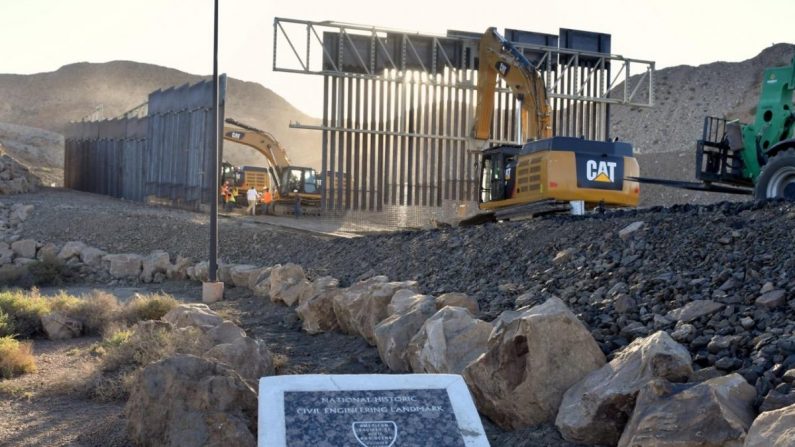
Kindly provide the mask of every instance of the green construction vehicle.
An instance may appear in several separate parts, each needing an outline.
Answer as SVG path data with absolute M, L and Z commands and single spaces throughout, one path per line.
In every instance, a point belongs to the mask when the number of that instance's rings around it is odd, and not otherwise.
M 715 117 L 706 117 L 702 137 L 697 143 L 696 177 L 707 185 L 722 184 L 745 189 L 752 188 L 755 199 L 782 198 L 795 200 L 795 114 L 793 110 L 793 92 L 795 88 L 795 57 L 789 66 L 769 68 L 765 70 L 754 123 L 747 124 Z

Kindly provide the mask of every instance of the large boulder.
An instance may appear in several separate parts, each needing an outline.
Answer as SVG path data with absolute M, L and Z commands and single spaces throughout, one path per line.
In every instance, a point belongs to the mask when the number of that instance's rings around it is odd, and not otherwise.
M 761 413 L 753 422 L 747 434 L 744 447 L 790 447 L 795 445 L 795 404 L 787 407 L 771 411 Z
M 260 377 L 273 375 L 274 371 L 274 365 L 271 353 L 263 342 L 245 336 L 237 339 L 230 343 L 225 343 L 214 346 L 204 354 L 204 358 L 211 358 L 219 361 L 231 367 L 244 379 L 255 388 Z
M 129 279 L 133 278 L 138 279 L 141 272 L 143 259 L 140 255 L 134 254 L 112 254 L 104 256 L 103 261 L 109 263 L 108 271 L 113 278 L 124 278 Z
M 233 266 L 230 270 L 230 275 L 232 283 L 235 287 L 248 287 L 251 275 L 257 273 L 260 269 L 259 267 L 252 265 L 244 264 L 242 265 L 237 265 Z
M 542 304 L 517 312 L 512 312 L 509 317 L 498 319 L 488 341 L 487 351 L 466 368 L 463 375 L 474 397 L 479 410 L 502 428 L 511 430 L 553 421 L 565 391 L 588 374 L 605 364 L 605 357 L 588 330 L 559 298 L 553 297 Z
M 479 306 L 477 301 L 475 298 L 463 293 L 452 292 L 443 294 L 436 298 L 437 306 L 438 309 L 442 309 L 446 306 L 454 306 L 466 308 L 473 315 L 477 315 L 479 311 Z
M 288 306 L 292 306 L 300 301 L 302 296 L 307 295 L 312 293 L 312 285 L 306 278 L 303 268 L 298 265 L 289 263 L 285 265 L 278 265 L 273 267 L 270 273 L 270 290 L 269 288 L 270 299 L 274 302 L 282 302 Z
M 82 251 L 86 246 L 83 242 L 79 241 L 69 241 L 64 244 L 57 256 L 60 259 L 66 261 L 73 257 L 78 257 Z
M 223 321 L 223 322 L 205 332 L 205 336 L 211 346 L 213 346 L 221 344 L 232 343 L 238 340 L 238 339 L 246 337 L 245 331 L 230 321 Z
M 260 270 L 250 276 L 249 288 L 253 293 L 256 296 L 268 299 L 270 298 L 270 276 L 272 271 L 272 267 L 268 267 Z
M 206 282 L 209 280 L 209 261 L 202 261 L 193 266 L 188 268 L 186 272 L 189 278 L 195 281 Z
M 632 413 L 638 392 L 650 379 L 661 378 L 674 382 L 686 381 L 693 373 L 690 354 L 685 347 L 677 343 L 664 331 L 659 331 L 647 337 L 636 340 L 616 354 L 613 360 L 601 368 L 592 372 L 570 388 L 564 395 L 556 420 L 556 424 L 564 438 L 571 442 L 586 444 L 600 444 L 615 445 L 618 441 L 626 423 Z
M 618 443 L 619 447 L 649 446 L 655 447 L 741 447 L 753 419 L 753 404 L 756 394 L 754 387 L 748 384 L 740 374 L 731 374 L 696 384 L 674 384 L 663 379 L 654 379 L 641 389 L 637 397 L 634 410 Z
M 80 251 L 79 256 L 81 261 L 85 264 L 93 267 L 97 267 L 101 266 L 102 260 L 107 253 L 104 251 L 94 247 L 88 246 L 83 246 Z
M 338 291 L 339 282 L 335 277 L 328 276 L 318 278 L 312 282 L 312 288 L 311 292 L 303 294 L 299 297 L 299 305 L 303 304 L 308 301 L 320 295 L 329 295 L 327 294 L 335 295 Z
M 377 276 L 356 284 L 334 297 L 333 305 L 335 314 L 342 330 L 347 333 L 361 336 L 371 345 L 376 345 L 374 330 L 376 325 L 388 316 L 388 307 L 395 292 L 401 289 L 409 289 L 416 290 L 417 285 L 416 281 L 390 282 L 383 281 L 384 277 Z
M 82 322 L 66 316 L 60 312 L 55 311 L 45 315 L 40 318 L 42 327 L 45 333 L 50 340 L 58 340 L 69 339 L 80 336 L 83 328 Z
M 195 327 L 205 332 L 219 325 L 224 321 L 222 317 L 210 309 L 206 304 L 198 303 L 186 303 L 179 305 L 172 309 L 163 316 L 162 320 L 169 322 L 178 328 L 189 327 Z
M 432 296 L 419 294 L 415 291 L 410 289 L 401 289 L 394 293 L 387 307 L 387 315 L 391 316 L 397 314 L 403 314 L 409 311 L 420 301 L 427 301 L 428 299 L 435 300 Z
M 394 372 L 410 372 L 410 366 L 407 356 L 407 347 L 412 338 L 416 335 L 427 319 L 431 317 L 436 311 L 436 305 L 435 300 L 432 296 L 415 294 L 413 298 L 413 303 L 388 317 L 376 325 L 374 329 L 374 334 L 379 354 L 383 362 Z
M 492 324 L 474 318 L 465 308 L 453 306 L 445 306 L 426 321 L 418 332 L 409 343 L 406 356 L 414 373 L 436 373 L 461 374 L 468 365 L 486 351 L 488 338 L 492 330 Z
M 307 299 L 302 300 L 296 310 L 299 317 L 302 321 L 302 329 L 308 333 L 313 334 L 337 330 L 339 327 L 336 316 L 334 312 L 333 303 L 334 296 L 339 293 L 338 285 L 338 281 L 331 277 L 320 277 L 313 284 L 313 294 Z
M 333 308 L 341 331 L 348 334 L 354 335 L 358 335 L 353 324 L 353 320 L 355 315 L 354 308 L 348 304 L 358 303 L 364 300 L 368 293 L 370 288 L 376 284 L 389 282 L 387 276 L 375 276 L 358 282 L 345 289 L 340 290 L 333 298 Z
M 256 446 L 257 394 L 234 370 L 218 362 L 189 355 L 177 355 L 148 365 L 135 378 L 125 410 L 128 434 L 133 444 L 143 446 Z
M 36 257 L 36 253 L 37 245 L 36 241 L 31 239 L 23 239 L 11 243 L 11 248 L 18 257 L 32 259 Z
M 152 282 L 156 273 L 160 273 L 165 274 L 170 266 L 170 257 L 168 253 L 161 250 L 157 250 L 149 254 L 149 255 L 142 259 L 142 271 L 140 276 L 141 280 L 147 283 Z
M 217 280 L 229 285 L 233 285 L 231 274 L 231 270 L 236 265 L 232 264 L 228 264 L 220 263 L 217 268 Z
M 188 278 L 187 270 L 191 267 L 192 262 L 190 258 L 188 258 L 178 255 L 174 264 L 169 264 L 166 271 L 166 276 L 168 279 L 181 280 Z

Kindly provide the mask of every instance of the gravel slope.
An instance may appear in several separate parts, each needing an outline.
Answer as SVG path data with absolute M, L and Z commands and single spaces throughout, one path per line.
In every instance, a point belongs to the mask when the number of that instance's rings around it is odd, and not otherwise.
M 227 262 L 267 265 L 289 262 L 301 263 L 313 276 L 334 275 L 346 286 L 362 275 L 383 274 L 398 280 L 417 280 L 423 292 L 434 294 L 461 290 L 477 297 L 482 309 L 480 317 L 490 321 L 504 310 L 541 302 L 549 293 L 562 297 L 588 326 L 605 353 L 610 354 L 633 340 L 662 328 L 672 333 L 688 324 L 679 340 L 689 347 L 698 367 L 720 366 L 723 371 L 738 371 L 759 388 L 760 400 L 773 388 L 795 400 L 790 385 L 781 382 L 784 372 L 795 367 L 795 239 L 795 205 L 791 203 L 724 203 L 707 206 L 684 205 L 618 212 L 583 217 L 561 216 L 529 221 L 427 231 L 402 232 L 349 239 L 336 239 L 227 219 L 222 222 L 220 252 Z M 205 217 L 194 213 L 151 207 L 83 193 L 49 190 L 39 194 L 19 196 L 16 200 L 37 205 L 30 220 L 26 222 L 22 236 L 57 242 L 81 240 L 111 252 L 148 252 L 157 248 L 203 260 L 206 255 L 207 226 Z M 678 322 L 668 313 L 695 300 L 715 300 L 720 309 L 689 322 Z M 764 290 L 776 290 L 780 300 L 770 307 L 755 303 Z M 645 226 L 625 240 L 618 236 L 619 231 L 635 221 Z M 557 253 L 568 250 L 562 262 L 552 262 Z

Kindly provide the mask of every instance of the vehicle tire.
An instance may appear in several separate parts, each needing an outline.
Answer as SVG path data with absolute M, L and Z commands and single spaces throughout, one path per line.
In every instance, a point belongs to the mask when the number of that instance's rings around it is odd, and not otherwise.
M 790 148 L 780 152 L 776 155 L 768 160 L 762 169 L 754 189 L 754 196 L 756 200 L 773 199 L 785 199 L 795 201 L 795 148 Z

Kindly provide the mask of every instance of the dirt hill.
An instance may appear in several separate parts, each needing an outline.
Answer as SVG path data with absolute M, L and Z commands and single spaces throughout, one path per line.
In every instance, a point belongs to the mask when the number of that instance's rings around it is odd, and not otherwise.
M 28 75 L 0 74 L 0 121 L 61 133 L 68 122 L 92 115 L 100 106 L 102 116 L 106 118 L 117 116 L 145 102 L 149 93 L 157 89 L 197 82 L 203 77 L 160 66 L 127 61 L 115 61 L 106 63 L 79 63 L 67 65 L 53 72 Z M 279 95 L 257 83 L 229 79 L 226 115 L 270 131 L 287 147 L 293 163 L 319 166 L 320 154 L 320 136 L 319 132 L 292 130 L 287 126 L 291 120 L 307 124 L 318 124 L 318 120 L 303 114 Z M 257 163 L 261 157 L 249 148 L 240 147 L 227 151 L 229 160 L 237 164 Z
M 755 57 L 738 63 L 718 62 L 697 66 L 678 66 L 655 71 L 655 106 L 650 109 L 616 106 L 611 109 L 611 134 L 632 143 L 638 153 L 689 151 L 694 150 L 695 142 L 701 135 L 704 117 L 708 115 L 729 118 L 736 118 L 746 122 L 752 121 L 758 99 L 763 71 L 768 67 L 788 65 L 795 54 L 795 45 L 782 43 L 767 48 Z

